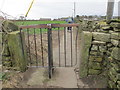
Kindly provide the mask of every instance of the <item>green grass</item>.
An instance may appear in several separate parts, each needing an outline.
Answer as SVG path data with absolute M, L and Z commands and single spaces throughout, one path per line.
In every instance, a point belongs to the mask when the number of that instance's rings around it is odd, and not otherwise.
M 63 21 L 16 21 L 15 24 L 18 25 L 28 25 L 41 24 L 65 24 L 67 22 Z
M 19 26 L 22 25 L 29 25 L 42 24 L 66 24 L 66 22 L 64 21 L 16 21 L 15 24 Z M 29 29 L 29 34 L 34 34 L 34 29 Z M 40 34 L 40 29 L 35 29 L 35 33 L 38 34 Z M 42 29 L 42 33 L 48 32 L 47 31 L 47 29 Z M 51 30 L 58 30 L 58 28 L 54 28 Z M 28 30 L 25 29 L 24 31 L 26 32 Z M 60 28 L 60 30 L 63 30 L 63 28 Z

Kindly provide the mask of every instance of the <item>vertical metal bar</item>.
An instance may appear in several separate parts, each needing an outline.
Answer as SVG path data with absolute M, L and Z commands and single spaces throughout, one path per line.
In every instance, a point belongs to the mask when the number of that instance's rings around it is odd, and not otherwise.
M 52 72 L 53 64 L 53 59 L 52 46 L 52 37 L 51 28 L 48 28 L 48 62 L 49 74 L 49 78 L 53 77 L 52 76 Z
M 36 36 L 35 27 L 34 29 L 34 36 L 35 48 L 35 52 L 36 56 L 35 54 L 36 58 L 36 66 L 38 66 L 37 54 L 37 50 L 36 41 Z
M 44 63 L 43 50 L 43 43 L 42 36 L 43 38 L 42 33 L 42 29 L 40 27 L 40 33 L 41 45 L 42 57 L 42 65 L 44 68 Z
M 30 65 L 31 67 L 31 55 L 30 52 L 31 54 L 30 48 L 30 44 L 29 33 L 29 29 L 27 29 L 28 42 L 28 47 L 29 53 Z
M 64 26 L 64 50 L 65 62 L 65 68 L 66 66 L 66 28 Z
M 60 57 L 60 29 L 58 27 L 58 39 L 59 51 L 59 68 L 61 66 Z
M 71 67 L 73 65 L 72 54 L 72 42 L 73 44 L 72 39 L 73 39 L 72 32 L 72 28 L 71 30 Z
M 75 44 L 76 50 L 75 48 L 76 52 L 76 61 L 75 66 L 77 63 L 77 44 L 78 36 L 78 32 L 79 28 L 77 26 L 76 38 L 76 44 L 75 42 L 76 46 Z
M 22 28 L 20 28 L 20 37 L 22 45 L 22 52 L 24 56 L 25 54 L 24 53 L 24 49 L 22 36 Z M 25 55 L 24 58 L 25 60 Z
M 53 48 L 52 37 L 53 39 L 52 34 L 52 27 L 51 30 L 51 59 L 52 57 L 51 61 L 52 69 L 53 70 Z M 52 71 L 52 72 L 53 72 L 54 71 Z

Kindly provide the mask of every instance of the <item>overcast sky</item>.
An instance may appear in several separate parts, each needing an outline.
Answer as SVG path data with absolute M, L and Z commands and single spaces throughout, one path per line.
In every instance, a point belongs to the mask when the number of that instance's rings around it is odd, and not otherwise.
M 27 18 L 33 19 L 46 18 L 57 18 L 62 17 L 73 16 L 73 12 L 74 2 L 76 2 L 76 15 L 106 15 L 107 5 L 107 0 L 35 0 L 35 1 L 29 13 Z M 25 15 L 27 11 L 32 0 L 0 0 L 0 10 L 6 13 L 15 17 L 19 17 L 21 15 Z M 118 15 L 118 1 L 120 0 L 115 0 L 115 2 L 114 15 Z

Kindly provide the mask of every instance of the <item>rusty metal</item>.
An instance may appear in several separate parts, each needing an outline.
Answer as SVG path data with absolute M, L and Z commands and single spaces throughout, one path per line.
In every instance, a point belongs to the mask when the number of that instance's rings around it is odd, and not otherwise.
M 73 49 L 72 46 L 73 48 L 72 42 L 73 44 L 72 38 L 73 40 L 73 36 L 72 33 L 73 35 L 73 30 L 71 30 L 71 68 L 73 65 Z
M 28 41 L 28 45 L 29 49 L 28 47 L 29 56 L 30 66 L 32 64 L 31 62 L 32 60 L 31 61 L 31 56 L 30 52 L 31 54 L 30 46 L 30 42 L 29 33 L 29 29 L 27 29 L 27 35 Z
M 34 38 L 35 50 L 36 62 L 36 66 L 38 66 L 38 59 L 37 54 L 38 56 L 37 51 L 37 47 L 36 40 L 36 36 L 35 27 L 34 29 Z
M 64 26 L 64 52 L 65 64 L 65 68 L 66 66 L 66 28 Z
M 41 24 L 37 25 L 32 25 L 22 26 L 24 25 L 20 26 L 21 29 L 34 28 L 32 29 L 37 28 L 42 28 L 40 29 L 45 28 L 56 28 L 60 27 L 58 28 L 63 27 L 71 27 L 69 26 L 76 27 L 80 25 L 78 24 L 51 24 L 51 26 L 50 26 L 47 24 Z
M 61 61 L 60 54 L 61 50 L 60 45 L 60 29 L 58 27 L 58 41 L 59 51 L 59 68 L 61 66 L 61 62 L 60 61 Z
M 35 27 L 36 29 L 39 28 L 37 29 L 42 28 L 40 29 L 44 28 L 48 28 L 50 27 L 46 25 L 48 24 L 41 24 L 39 25 L 30 25 L 24 26 L 20 26 L 20 28 L 25 29 L 30 28 L 34 29 Z
M 77 53 L 77 49 L 78 33 L 78 28 L 76 33 L 74 33 L 76 36 L 75 35 L 75 39 L 73 42 L 73 32 L 74 30 L 69 30 L 69 32 L 67 32 L 66 28 L 69 27 L 77 27 L 80 25 L 78 24 L 39 24 L 41 25 L 36 25 L 20 26 L 21 29 L 20 30 L 21 33 L 21 30 L 26 29 L 27 29 L 27 37 L 28 42 L 26 46 L 28 46 L 28 51 L 30 62 L 29 62 L 31 67 L 35 67 L 35 65 L 32 65 L 32 59 L 34 58 L 31 58 L 31 54 L 32 50 L 30 50 L 31 45 L 30 40 L 30 30 L 28 29 L 33 29 L 34 42 L 35 50 L 34 48 L 35 53 L 36 67 L 48 67 L 49 78 L 51 78 L 52 77 L 53 67 L 68 67 L 72 67 L 76 65 L 77 63 L 77 58 L 78 60 L 77 55 L 78 57 Z M 53 28 L 57 28 L 58 30 L 57 34 L 58 40 L 57 38 L 58 42 L 58 62 L 57 66 L 55 64 L 53 61 L 54 58 L 53 57 L 52 36 L 53 38 L 52 34 Z M 48 50 L 48 65 L 46 65 L 44 60 L 45 60 L 44 56 L 43 39 L 43 33 L 42 29 L 47 29 L 47 34 Z M 70 48 L 69 48 L 71 53 L 69 55 L 70 59 L 69 60 L 67 59 L 68 55 L 67 55 L 68 53 L 66 49 L 67 49 L 67 34 L 70 35 Z M 62 52 L 61 44 L 60 31 L 61 28 L 64 28 L 63 33 L 64 33 L 63 42 L 64 43 L 63 48 L 64 49 L 62 53 L 61 50 Z M 40 37 L 40 41 L 41 47 L 37 47 L 37 43 L 36 30 L 38 30 L 40 34 L 39 37 Z M 41 58 L 38 57 L 38 54 L 37 49 L 40 48 L 41 50 Z M 63 55 L 64 60 L 62 63 L 61 59 L 62 61 L 61 54 L 65 54 Z M 75 46 L 75 51 L 73 50 L 73 46 Z M 38 60 L 40 60 L 41 64 L 40 65 Z M 73 58 L 73 55 L 77 57 L 75 58 Z M 75 45 L 73 45 L 73 43 L 75 41 Z M 64 65 L 61 64 L 64 62 Z M 68 62 L 70 62 L 69 66 L 68 63 Z M 75 63 L 72 62 L 75 61 Z M 71 34 L 68 34 L 69 33 Z M 76 60 L 73 60 L 74 59 Z
M 52 50 L 53 52 L 52 43 L 52 29 L 49 28 L 48 31 L 48 66 L 49 72 L 48 70 L 49 76 L 50 79 L 52 75 L 53 62 L 53 54 Z
M 52 24 L 51 28 L 52 26 L 52 28 L 65 27 L 72 27 L 70 26 L 75 27 L 79 26 L 79 24 L 78 24 Z
M 42 57 L 41 61 L 42 59 L 42 65 L 44 68 L 44 60 L 43 47 L 43 42 L 42 37 L 43 39 L 42 33 L 42 29 L 40 27 L 40 34 L 41 46 Z

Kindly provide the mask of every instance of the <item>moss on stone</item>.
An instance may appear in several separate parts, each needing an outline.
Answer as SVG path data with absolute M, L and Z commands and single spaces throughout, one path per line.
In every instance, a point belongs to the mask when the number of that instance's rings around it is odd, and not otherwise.
M 22 37 L 21 39 L 20 32 L 18 31 L 14 31 L 16 32 L 12 32 L 8 34 L 8 43 L 10 52 L 12 56 L 12 61 L 14 65 L 14 66 L 18 68 L 18 70 L 23 71 L 27 70 L 26 69 L 27 63 L 27 57 L 25 45 L 24 34 L 23 32 L 21 33 Z
M 80 72 L 80 77 L 86 77 L 88 74 L 88 65 L 89 51 L 91 46 L 92 38 L 92 33 L 88 32 L 83 32 L 82 35 L 82 40 L 81 38 L 82 44 L 81 42 L 81 46 L 80 50 L 81 48 L 80 61 L 81 59 L 80 64 L 80 71 L 79 74 Z
M 89 75 L 99 75 L 101 72 L 101 70 L 99 70 L 89 69 Z
M 91 62 L 90 60 L 89 64 L 89 68 L 97 70 L 101 70 L 102 68 L 100 63 L 96 62 Z
M 112 57 L 117 60 L 120 60 L 120 54 L 119 56 L 120 52 L 120 48 L 116 47 L 114 48 L 113 49 L 113 50 L 111 54 Z

